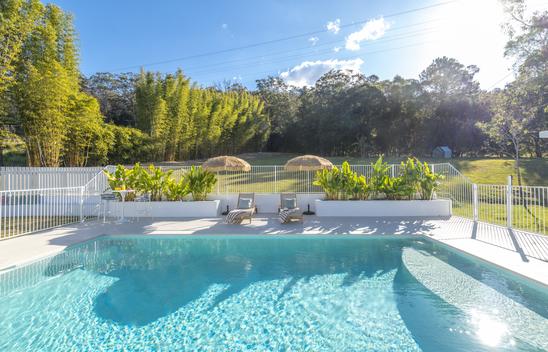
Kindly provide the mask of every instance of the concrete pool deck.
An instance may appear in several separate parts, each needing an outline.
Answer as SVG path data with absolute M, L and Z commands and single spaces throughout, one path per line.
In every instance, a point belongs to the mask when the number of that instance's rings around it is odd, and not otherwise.
M 446 219 L 359 218 L 332 218 L 308 216 L 303 223 L 281 224 L 275 214 L 258 214 L 251 224 L 235 225 L 225 224 L 222 218 L 194 219 L 142 219 L 122 224 L 93 221 L 65 226 L 11 239 L 0 241 L 0 272 L 62 251 L 68 246 L 103 235 L 190 235 L 208 234 L 213 235 L 247 234 L 264 235 L 316 234 L 391 235 L 423 235 L 548 286 L 548 236 L 531 235 L 484 223 L 475 223 L 470 220 L 457 217 Z

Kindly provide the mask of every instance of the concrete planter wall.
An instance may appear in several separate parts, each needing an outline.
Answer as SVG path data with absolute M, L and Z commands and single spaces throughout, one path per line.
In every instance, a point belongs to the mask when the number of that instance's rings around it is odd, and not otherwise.
M 441 199 L 435 200 L 403 200 L 399 201 L 387 200 L 346 201 L 320 200 L 315 201 L 316 216 L 351 217 L 447 217 L 452 215 L 452 207 L 451 200 Z
M 217 217 L 220 213 L 220 200 L 209 200 L 205 201 L 166 201 L 144 202 L 110 202 L 110 216 L 120 216 L 124 205 L 124 215 L 127 217 L 143 217 L 166 218 L 170 218 L 199 217 L 203 218 L 208 217 Z
M 280 205 L 280 193 L 255 193 L 255 200 L 259 213 L 277 213 Z M 307 210 L 307 206 L 310 205 L 311 210 L 314 211 L 315 204 L 315 200 L 324 198 L 324 193 L 315 193 L 305 194 L 299 193 L 297 196 L 297 205 L 302 211 Z M 238 194 L 232 194 L 224 195 L 220 194 L 218 195 L 212 195 L 207 198 L 210 199 L 221 200 L 221 211 L 226 211 L 227 204 L 232 211 L 237 205 Z

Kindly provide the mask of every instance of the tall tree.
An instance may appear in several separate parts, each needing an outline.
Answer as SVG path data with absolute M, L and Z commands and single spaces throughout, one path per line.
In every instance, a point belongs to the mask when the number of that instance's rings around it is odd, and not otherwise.
M 24 44 L 20 55 L 16 73 L 15 98 L 16 110 L 24 131 L 29 164 L 35 166 L 59 166 L 64 141 L 67 133 L 66 127 L 68 106 L 70 96 L 77 93 L 79 88 L 77 64 L 78 60 L 74 42 L 74 32 L 71 18 L 54 5 L 48 5 L 41 8 L 41 19 Z

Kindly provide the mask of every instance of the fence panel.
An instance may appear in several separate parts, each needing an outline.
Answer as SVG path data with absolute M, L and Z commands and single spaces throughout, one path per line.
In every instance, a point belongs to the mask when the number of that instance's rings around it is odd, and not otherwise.
M 81 217 L 81 201 L 82 187 L 69 187 L 65 188 L 54 188 L 23 190 L 5 191 L 0 191 L 0 240 L 51 228 L 79 221 Z
M 0 190 L 18 190 L 48 188 L 61 188 L 82 186 L 97 175 L 104 168 L 100 167 L 6 167 L 0 167 Z

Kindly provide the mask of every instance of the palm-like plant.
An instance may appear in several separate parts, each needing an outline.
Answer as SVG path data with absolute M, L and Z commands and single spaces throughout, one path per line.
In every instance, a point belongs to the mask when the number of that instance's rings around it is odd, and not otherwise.
M 198 201 L 206 200 L 208 194 L 211 193 L 217 181 L 215 174 L 200 167 L 196 167 L 192 166 L 190 170 L 186 173 L 185 178 L 188 185 L 189 191 L 192 195 L 193 200 Z
M 154 165 L 150 165 L 148 170 L 141 168 L 135 170 L 137 182 L 139 189 L 144 193 L 149 193 L 151 201 L 159 201 L 162 199 L 162 195 L 171 177 L 173 170 L 169 170 L 165 172 L 160 168 L 155 167 Z
M 189 184 L 186 178 L 182 177 L 178 182 L 170 178 L 166 184 L 164 191 L 165 197 L 166 195 L 167 200 L 172 201 L 180 201 L 184 199 L 190 192 Z

